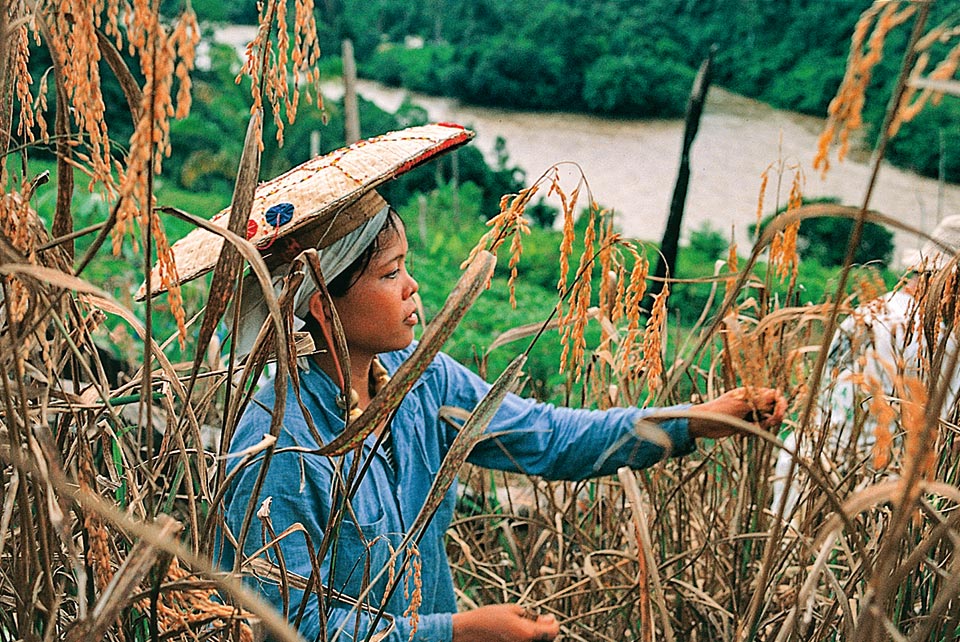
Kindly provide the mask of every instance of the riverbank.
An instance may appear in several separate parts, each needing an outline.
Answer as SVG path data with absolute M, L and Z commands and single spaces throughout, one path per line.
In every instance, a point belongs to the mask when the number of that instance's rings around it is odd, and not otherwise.
M 357 91 L 384 109 L 394 111 L 406 98 L 426 109 L 431 120 L 457 122 L 477 130 L 475 145 L 493 160 L 496 137 L 505 138 L 511 163 L 523 167 L 530 182 L 554 164 L 565 163 L 567 180 L 572 182 L 581 168 L 596 201 L 615 210 L 620 227 L 626 235 L 647 240 L 661 239 L 677 170 L 683 130 L 683 121 L 613 119 L 557 112 L 518 112 L 465 105 L 451 99 L 417 94 L 361 80 Z M 779 163 L 785 170 L 778 203 L 784 204 L 792 175 L 798 167 L 805 177 L 804 192 L 808 197 L 837 197 L 846 205 L 861 205 L 872 173 L 867 159 L 852 157 L 841 163 L 835 161 L 825 179 L 811 169 L 822 119 L 776 110 L 762 103 L 712 87 L 692 153 L 690 186 L 684 220 L 684 236 L 707 224 L 727 235 L 732 233 L 742 251 L 751 246 L 747 228 L 755 221 L 762 172 Z M 884 163 L 869 207 L 903 221 L 918 230 L 929 232 L 945 214 L 960 212 L 960 185 L 945 185 Z M 918 245 L 915 235 L 895 232 L 898 255 Z M 776 207 L 776 171 L 772 170 L 765 202 L 765 214 Z M 330 98 L 338 96 L 338 86 L 332 83 L 325 87 Z
M 662 237 L 678 166 L 683 130 L 682 120 L 645 120 L 615 119 L 559 112 L 521 112 L 464 105 L 453 99 L 419 94 L 360 80 L 358 91 L 363 97 L 392 113 L 407 99 L 425 108 L 431 121 L 453 121 L 469 127 L 478 132 L 474 144 L 492 161 L 497 137 L 505 139 L 511 164 L 524 168 L 530 183 L 553 165 L 563 163 L 564 184 L 572 186 L 582 170 L 594 200 L 615 211 L 621 231 L 630 237 L 657 241 Z M 806 197 L 837 197 L 845 205 L 862 205 L 872 171 L 866 153 L 854 153 L 842 163 L 836 162 L 824 179 L 811 168 L 823 119 L 773 109 L 766 104 L 713 87 L 710 91 L 691 158 L 691 176 L 682 236 L 707 224 L 736 239 L 742 253 L 752 245 L 747 229 L 756 219 L 761 174 L 772 165 L 786 168 L 778 197 L 775 171 L 771 175 L 764 208 L 766 214 L 784 202 L 796 167 L 803 171 Z M 869 206 L 922 232 L 930 232 L 943 216 L 960 212 L 960 185 L 944 185 L 884 162 Z M 249 37 L 242 26 L 218 32 L 217 39 L 242 49 Z M 914 235 L 895 231 L 897 256 L 921 244 Z M 332 99 L 343 93 L 339 80 L 324 84 L 324 95 Z

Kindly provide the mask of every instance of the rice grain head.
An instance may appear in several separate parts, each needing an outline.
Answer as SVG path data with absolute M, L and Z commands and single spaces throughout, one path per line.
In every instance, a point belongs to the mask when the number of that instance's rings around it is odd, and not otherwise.
M 564 218 L 563 233 L 560 250 L 560 277 L 557 284 L 557 288 L 561 293 L 566 289 L 569 270 L 569 261 L 572 254 L 575 239 L 574 220 L 572 214 L 568 210 L 564 210 Z
M 192 100 L 191 93 L 191 81 L 190 74 L 195 65 L 196 49 L 200 41 L 200 28 L 195 14 L 189 6 L 181 15 L 171 36 L 172 43 L 175 49 L 178 60 L 174 72 L 179 84 L 176 101 L 176 107 L 174 117 L 178 119 L 186 118 L 189 114 Z
M 729 275 L 725 281 L 725 298 L 731 297 L 731 292 L 736 286 L 738 279 L 739 266 L 738 261 L 737 244 L 734 238 L 729 245 L 726 266 L 727 272 Z
M 664 336 L 666 331 L 667 310 L 666 304 L 670 291 L 669 283 L 665 282 L 661 291 L 654 297 L 651 313 L 645 328 L 643 338 L 643 367 L 649 389 L 654 392 L 658 391 L 662 385 Z
M 627 321 L 627 327 L 618 352 L 617 362 L 620 366 L 620 372 L 622 376 L 631 376 L 635 363 L 642 363 L 642 342 L 638 340 L 640 336 L 641 306 L 646 290 L 646 281 L 649 269 L 649 263 L 644 255 L 640 254 L 631 244 L 627 246 L 633 258 L 633 264 L 625 299 L 625 314 Z
M 418 627 L 420 615 L 419 612 L 422 602 L 422 572 L 420 554 L 418 549 L 411 545 L 408 551 L 411 564 L 404 587 L 404 598 L 410 601 L 402 616 L 410 618 L 411 631 L 409 638 L 409 642 L 413 642 L 415 638 Z
M 244 62 L 235 80 L 238 85 L 245 74 L 251 78 L 252 113 L 262 109 L 264 97 L 269 101 L 277 130 L 276 139 L 281 147 L 284 141 L 284 114 L 291 125 L 296 119 L 301 92 L 301 76 L 308 84 L 305 92 L 305 100 L 311 104 L 315 93 L 317 108 L 322 109 L 323 103 L 319 88 L 320 75 L 317 65 L 320 55 L 320 49 L 317 35 L 313 0 L 296 0 L 294 9 L 293 46 L 290 45 L 291 34 L 287 23 L 287 0 L 268 0 L 260 4 L 259 30 L 253 41 L 248 45 Z
M 892 459 L 893 443 L 893 435 L 891 428 L 897 417 L 897 412 L 891 403 L 880 379 L 872 375 L 859 374 L 850 378 L 853 383 L 863 389 L 865 398 L 869 400 L 867 407 L 868 413 L 875 423 L 874 429 L 873 466 L 879 470 L 886 468 Z
M 88 541 L 87 560 L 93 570 L 94 582 L 98 593 L 102 593 L 113 577 L 113 568 L 111 563 L 110 544 L 110 538 L 104 523 L 94 511 L 85 511 L 83 516 L 84 526 Z M 78 472 L 77 479 L 80 491 L 98 495 L 96 484 L 96 475 L 93 463 L 93 457 L 87 440 L 82 438 L 77 440 L 78 446 Z
M 754 333 L 745 331 L 735 310 L 731 310 L 724 319 L 724 325 L 726 345 L 725 351 L 728 357 L 728 363 L 732 370 L 734 379 L 739 379 L 741 385 L 751 388 L 763 387 L 767 381 L 774 380 L 767 376 L 765 365 L 767 361 L 767 356 L 764 352 L 764 341 Z
M 54 5 L 44 5 L 35 19 L 47 22 L 51 35 L 51 40 L 48 44 L 56 69 L 61 70 L 57 78 L 63 89 L 72 108 L 71 112 L 90 152 L 91 190 L 99 183 L 112 191 L 115 185 L 111 172 L 111 148 L 99 73 L 100 53 L 97 41 L 95 22 L 99 13 L 98 1 L 94 0 L 77 0 L 70 4 L 70 11 L 63 11 Z
M 15 42 L 13 77 L 16 97 L 20 105 L 20 112 L 18 117 L 17 134 L 26 142 L 35 142 L 35 137 L 34 129 L 37 124 L 34 99 L 31 94 L 31 88 L 33 80 L 29 70 L 29 30 L 26 22 L 16 29 Z
M 162 590 L 156 603 L 158 616 L 158 628 L 160 633 L 171 637 L 176 635 L 193 637 L 200 626 L 231 630 L 236 627 L 239 632 L 239 642 L 253 642 L 253 632 L 246 620 L 252 614 L 219 601 L 217 591 L 211 588 L 187 588 Z M 166 574 L 165 583 L 186 583 L 194 576 L 179 565 L 178 559 L 173 558 Z M 137 606 L 145 612 L 149 612 L 151 605 L 149 597 L 138 601 Z
M 523 251 L 522 236 L 530 234 L 529 222 L 524 215 L 524 201 L 519 205 L 514 213 L 514 219 L 512 228 L 511 251 L 509 265 L 511 272 L 508 282 L 508 286 L 510 295 L 510 304 L 515 310 L 517 306 L 515 295 L 516 282 L 518 277 L 518 265 Z
M 839 143 L 838 160 L 843 161 L 849 149 L 851 133 L 863 127 L 862 112 L 865 101 L 865 93 L 870 81 L 873 69 L 882 59 L 884 43 L 890 31 L 907 20 L 915 11 L 915 5 L 910 3 L 901 11 L 897 12 L 904 3 L 898 0 L 876 0 L 871 7 L 864 11 L 857 23 L 852 37 L 846 72 L 836 95 L 829 105 L 827 123 L 818 141 L 818 150 L 812 165 L 824 176 L 829 168 L 829 151 L 833 145 Z
M 596 238 L 597 210 L 591 207 L 589 213 L 589 221 L 584 236 L 584 248 L 576 275 L 568 314 L 561 320 L 560 327 L 562 333 L 564 346 L 563 354 L 569 357 L 565 362 L 562 355 L 560 371 L 573 369 L 574 373 L 574 380 L 579 381 L 582 375 L 586 348 L 586 339 L 585 335 L 592 293 L 592 275 L 595 258 L 594 242 Z M 573 343 L 568 352 L 567 345 Z
M 602 233 L 600 238 L 598 256 L 601 277 L 599 297 L 599 307 L 609 320 L 615 315 L 617 287 L 616 277 L 617 273 L 613 268 L 620 235 L 613 230 L 613 221 L 607 210 L 602 210 L 600 216 L 600 226 Z
M 887 288 L 881 274 L 875 270 L 868 270 L 856 273 L 852 288 L 857 300 L 859 306 L 871 306 L 875 307 L 883 304 L 881 298 L 886 294 Z
M 802 221 L 798 220 L 786 226 L 782 231 L 778 232 L 771 244 L 770 255 L 770 263 L 781 282 L 789 275 L 792 285 L 797 277 L 799 260 L 797 252 L 797 243 L 799 228 Z M 784 215 L 788 217 L 798 210 L 802 204 L 802 190 L 804 179 L 802 171 L 798 165 L 795 169 L 788 200 L 787 208 Z
M 623 258 L 619 257 L 614 269 L 609 273 L 609 277 L 615 285 L 615 292 L 613 296 L 612 308 L 610 314 L 611 321 L 615 324 L 624 318 L 626 310 L 627 282 L 627 276 Z
M 471 250 L 467 258 L 461 263 L 460 268 L 465 269 L 473 260 L 479 252 L 486 250 L 496 255 L 498 250 L 508 237 L 511 238 L 511 269 L 515 268 L 522 253 L 522 239 L 521 235 L 530 233 L 529 222 L 524 215 L 525 207 L 539 190 L 539 184 L 535 184 L 522 190 L 516 194 L 508 194 L 501 197 L 499 213 L 487 221 L 488 230 Z
M 38 239 L 31 229 L 30 222 L 36 219 L 36 215 L 31 212 L 29 203 L 16 192 L 5 193 L 0 185 L 0 234 L 29 264 L 37 264 L 35 243 Z M 31 308 L 32 292 L 25 282 L 13 275 L 2 277 L 7 286 L 9 299 L 1 300 L 11 320 L 18 323 L 24 319 Z
M 928 86 L 921 90 L 913 83 L 908 82 L 888 130 L 890 138 L 895 136 L 903 124 L 912 120 L 920 113 L 928 102 L 936 105 L 940 103 L 944 94 Z M 957 43 L 937 65 L 927 78 L 932 81 L 947 81 L 953 78 L 960 64 L 960 43 Z M 923 37 L 917 45 L 918 50 L 928 47 L 938 40 L 947 41 L 960 30 L 953 32 L 942 26 Z M 930 51 L 923 51 L 918 57 L 910 76 L 911 81 L 921 80 L 924 71 L 930 60 Z
M 764 202 L 769 179 L 769 173 L 773 166 L 772 162 L 761 174 L 761 179 L 757 203 L 756 218 L 757 232 L 759 237 L 759 227 L 762 220 Z
M 176 266 L 170 245 L 161 221 L 154 208 L 155 198 L 151 188 L 151 177 L 162 172 L 163 158 L 170 153 L 170 118 L 179 112 L 184 114 L 189 107 L 189 100 L 183 96 L 185 88 L 181 76 L 188 75 L 192 68 L 198 31 L 195 15 L 187 11 L 169 37 L 156 16 L 139 20 L 139 27 L 132 36 L 149 54 L 143 65 L 145 80 L 139 119 L 131 139 L 126 168 L 120 171 L 120 204 L 117 209 L 117 221 L 113 238 L 114 255 L 119 255 L 123 239 L 135 220 L 139 222 L 142 234 L 147 234 L 148 223 L 156 249 L 162 287 L 168 289 L 168 301 L 178 327 L 178 337 L 182 348 L 185 344 L 186 332 L 185 317 Z M 177 107 L 173 104 L 172 89 L 174 77 L 181 78 L 181 89 Z
M 900 406 L 901 425 L 905 433 L 905 441 L 904 445 L 906 460 L 910 462 L 916 462 L 917 472 L 921 479 L 931 480 L 936 467 L 938 434 L 934 433 L 932 439 L 924 440 L 923 435 L 928 419 L 926 410 L 928 398 L 926 385 L 917 377 L 904 375 L 899 377 L 898 386 L 902 392 Z M 938 422 L 935 417 L 930 417 L 930 421 Z

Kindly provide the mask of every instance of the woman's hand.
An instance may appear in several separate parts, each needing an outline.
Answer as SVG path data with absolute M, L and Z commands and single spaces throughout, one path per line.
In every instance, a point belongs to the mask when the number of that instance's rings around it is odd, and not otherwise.
M 453 642 L 550 642 L 559 634 L 559 625 L 553 615 L 538 615 L 531 614 L 517 604 L 502 604 L 485 606 L 469 611 L 460 612 L 453 615 Z
M 738 388 L 728 392 L 713 400 L 693 406 L 690 410 L 691 414 L 688 425 L 690 436 L 697 438 L 722 438 L 736 433 L 737 429 L 715 418 L 695 416 L 699 413 L 715 413 L 756 423 L 763 429 L 774 429 L 781 424 L 787 405 L 786 399 L 779 390 L 770 388 Z

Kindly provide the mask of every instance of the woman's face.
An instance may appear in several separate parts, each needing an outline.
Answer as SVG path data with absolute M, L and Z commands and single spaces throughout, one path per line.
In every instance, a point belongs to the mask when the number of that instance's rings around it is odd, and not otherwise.
M 408 246 L 403 226 L 400 222 L 396 230 L 385 230 L 380 251 L 373 255 L 365 270 L 343 296 L 333 298 L 352 358 L 372 357 L 377 354 L 407 347 L 414 339 L 414 329 L 418 321 L 415 302 L 412 296 L 418 289 L 418 284 L 405 268 Z

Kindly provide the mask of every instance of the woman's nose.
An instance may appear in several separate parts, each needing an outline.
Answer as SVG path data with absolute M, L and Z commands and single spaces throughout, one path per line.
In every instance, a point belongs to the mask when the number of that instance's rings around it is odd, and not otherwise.
M 411 296 L 419 290 L 419 284 L 413 276 L 407 273 L 408 281 L 406 292 L 406 296 L 409 297 Z

